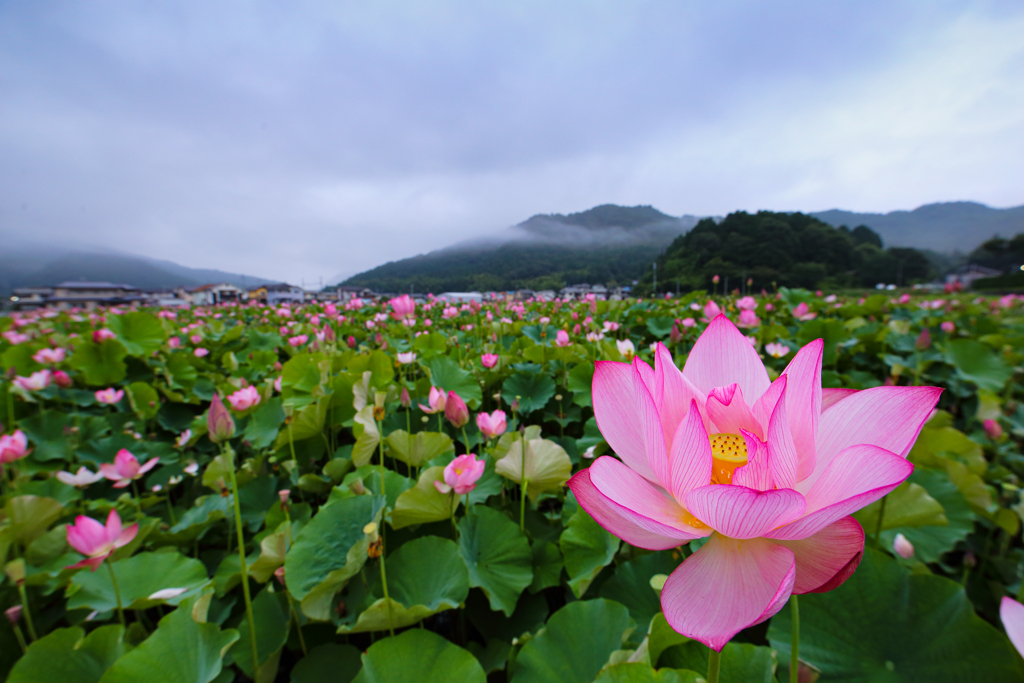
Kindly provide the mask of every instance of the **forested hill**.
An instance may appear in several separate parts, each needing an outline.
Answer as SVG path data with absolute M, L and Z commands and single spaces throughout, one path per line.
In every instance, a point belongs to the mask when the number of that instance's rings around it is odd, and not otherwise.
M 629 284 L 678 236 L 697 223 L 694 216 L 671 217 L 649 206 L 624 207 L 613 205 L 602 205 L 581 213 L 536 215 L 492 240 L 467 242 L 419 256 L 391 262 L 349 278 L 344 284 L 370 287 L 379 291 L 409 291 L 410 287 L 419 292 L 530 289 L 557 289 L 566 284 L 585 282 L 610 285 Z

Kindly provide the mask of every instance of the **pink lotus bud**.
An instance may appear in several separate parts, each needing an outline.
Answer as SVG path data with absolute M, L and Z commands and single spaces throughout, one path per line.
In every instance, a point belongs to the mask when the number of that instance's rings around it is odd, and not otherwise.
M 127 528 L 122 528 L 122 522 L 116 510 L 111 510 L 105 525 L 94 519 L 79 515 L 73 525 L 67 525 L 66 542 L 75 550 L 87 558 L 67 568 L 80 568 L 88 566 L 93 571 L 117 549 L 126 545 L 134 539 L 138 531 L 138 522 Z
M 673 344 L 678 344 L 682 339 L 682 334 L 677 325 L 673 323 L 670 333 L 670 342 Z
M 557 346 L 561 347 L 565 347 L 571 345 L 570 338 L 568 332 L 564 330 L 558 330 L 556 334 L 556 338 L 555 342 Z
M 449 391 L 447 395 L 444 408 L 446 417 L 453 426 L 458 429 L 464 426 L 469 421 L 469 413 L 467 405 L 459 395 L 453 391 Z
M 703 316 L 706 321 L 711 321 L 719 315 L 721 314 L 721 308 L 712 300 L 708 300 L 703 309 Z
M 1003 429 L 999 423 L 999 422 L 994 419 L 986 419 L 983 424 L 986 435 L 993 441 L 1000 439 L 1003 435 Z
M 53 374 L 52 378 L 55 384 L 64 389 L 69 388 L 74 384 L 67 373 L 61 370 L 56 370 Z
M 684 318 L 681 322 L 684 328 L 691 328 L 695 326 L 696 322 L 694 318 L 688 317 L 689 318 Z
M 227 397 L 228 401 L 233 409 L 237 411 L 243 411 L 260 403 L 261 399 L 260 393 L 255 386 L 249 386 L 233 393 Z
M 913 545 L 902 533 L 898 533 L 895 538 L 893 544 L 894 551 L 901 557 L 904 559 L 910 559 L 914 556 L 915 550 Z
M 929 330 L 924 327 L 915 342 L 915 350 L 922 351 L 930 347 L 932 342 Z
M 273 366 L 273 368 L 276 372 L 280 372 L 281 371 L 283 366 L 282 365 L 279 361 L 276 361 Z
M 353 350 L 356 346 L 356 340 L 354 336 L 349 336 L 346 341 L 347 344 L 349 348 L 353 348 Z
M 741 310 L 750 310 L 752 311 L 756 309 L 758 304 L 754 298 L 750 296 L 746 296 L 741 298 L 736 301 L 736 306 Z
M 92 335 L 93 341 L 98 344 L 102 344 L 106 340 L 115 338 L 117 335 L 110 330 L 105 328 L 101 328 L 94 331 Z
M 96 401 L 103 404 L 112 405 L 119 403 L 123 399 L 125 391 L 121 390 L 116 390 L 112 387 L 106 389 L 96 391 L 94 394 Z
M 333 329 L 331 325 L 327 324 L 324 328 L 323 335 L 324 333 L 324 340 L 329 343 L 335 342 L 336 338 L 336 334 Z
M 403 386 L 400 395 L 400 401 L 401 405 L 405 408 L 409 408 L 411 405 L 411 398 L 409 393 L 407 387 Z
M 481 357 L 481 362 L 484 367 L 489 369 L 493 368 L 497 364 L 499 360 L 499 356 L 496 354 L 483 354 Z
M 274 570 L 274 576 L 282 586 L 286 585 L 285 582 L 285 566 L 283 565 Z
M 16 430 L 12 435 L 0 435 L 0 463 L 11 463 L 24 457 L 29 453 L 27 437 L 21 430 Z
M 324 311 L 325 315 L 332 317 L 336 316 L 337 312 L 336 306 L 332 302 L 325 305 Z
M 712 279 L 712 282 L 717 285 L 720 281 L 720 276 L 717 274 L 715 274 Z
M 738 327 L 749 328 L 756 327 L 761 322 L 753 310 L 742 310 L 740 313 L 739 319 L 737 323 Z
M 273 385 L 275 390 L 280 394 L 282 390 L 282 376 L 278 376 L 274 381 Z
M 231 439 L 235 433 L 235 423 L 229 412 L 217 394 L 213 395 L 207 418 L 208 426 L 208 434 L 211 440 L 216 443 Z
M 5 610 L 5 615 L 12 626 L 18 625 L 23 607 L 20 605 L 15 605 Z
M 495 438 L 502 435 L 506 430 L 507 426 L 506 419 L 506 414 L 500 410 L 496 410 L 489 414 L 482 412 L 477 414 L 476 419 L 476 423 L 481 432 L 488 438 Z
M 576 324 L 573 328 L 573 334 L 575 335 L 579 335 L 581 328 L 580 324 Z
M 435 488 L 440 492 L 446 494 L 454 491 L 456 495 L 463 495 L 471 492 L 484 472 L 486 464 L 484 460 L 477 460 L 475 454 L 465 454 L 456 458 L 444 468 L 444 482 L 434 481 Z
M 278 492 L 279 498 L 282 506 L 287 505 L 290 495 L 290 489 L 283 489 Z
M 413 363 L 416 359 L 417 355 L 415 352 L 401 352 L 397 354 L 397 360 L 399 364 L 404 365 Z
M 955 323 L 951 321 L 943 321 L 940 326 L 943 332 L 947 334 L 951 334 L 955 331 L 956 327 Z
M 193 355 L 196 357 L 200 358 L 204 357 L 209 354 L 209 350 L 203 347 L 199 347 L 194 350 Z

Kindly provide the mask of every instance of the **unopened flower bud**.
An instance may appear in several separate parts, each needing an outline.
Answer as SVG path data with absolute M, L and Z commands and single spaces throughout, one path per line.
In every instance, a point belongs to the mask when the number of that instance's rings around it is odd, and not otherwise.
M 895 538 L 893 544 L 894 551 L 901 557 L 904 559 L 910 559 L 914 556 L 915 550 L 913 545 L 902 533 L 898 533 Z
M 400 401 L 401 405 L 405 408 L 409 408 L 411 404 L 411 399 L 407 387 L 403 386 L 400 396 Z
M 285 568 L 283 565 L 274 570 L 274 575 L 277 579 L 281 585 L 285 585 Z
M 282 506 L 287 505 L 288 501 L 289 501 L 290 491 L 289 489 L 282 489 L 278 493 L 280 500 Z
M 445 414 L 447 418 L 456 429 L 463 427 L 469 420 L 469 413 L 467 405 L 459 395 L 453 391 L 449 391 L 445 405 Z
M 362 480 L 358 478 L 352 481 L 349 485 L 350 491 L 356 495 L 362 495 L 366 493 L 366 489 Z
M 231 439 L 235 433 L 235 423 L 227 408 L 225 407 L 218 394 L 214 394 L 208 413 L 208 433 L 211 440 L 217 443 Z
M 928 329 L 924 328 L 915 342 L 915 348 L 919 351 L 925 350 L 931 346 L 931 337 Z
M 986 435 L 993 441 L 999 440 L 1003 435 L 1003 429 L 997 420 L 993 419 L 986 419 L 983 424 Z
M 12 626 L 17 625 L 18 621 L 19 622 L 22 610 L 22 605 L 15 605 L 4 611 L 7 617 Z

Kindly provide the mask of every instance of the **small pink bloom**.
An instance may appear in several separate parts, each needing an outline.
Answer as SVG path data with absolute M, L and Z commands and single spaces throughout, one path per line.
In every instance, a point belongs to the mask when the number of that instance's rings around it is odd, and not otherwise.
M 413 363 L 416 359 L 417 355 L 415 352 L 405 352 L 397 354 L 397 359 L 399 363 L 404 365 Z
M 739 320 L 737 324 L 739 327 L 748 328 L 756 327 L 761 322 L 753 310 L 742 310 L 740 313 Z
M 141 466 L 137 458 L 127 449 L 122 449 L 117 452 L 114 464 L 104 463 L 99 466 L 100 473 L 109 480 L 114 481 L 114 488 L 124 488 L 150 470 L 158 463 L 159 458 L 152 458 Z
M 408 295 L 404 295 L 392 299 L 388 302 L 392 309 L 392 318 L 396 320 L 401 320 L 414 317 L 416 305 L 415 301 Z
M 194 344 L 199 344 L 202 342 L 203 338 L 200 334 L 194 334 L 190 336 L 190 341 Z
M 913 544 L 901 533 L 898 533 L 894 539 L 893 546 L 895 552 L 904 559 L 909 559 L 913 558 L 915 551 Z
M 61 388 L 70 388 L 73 384 L 73 383 L 69 375 L 65 372 L 61 370 L 54 371 L 52 376 L 53 382 Z
M 568 332 L 564 330 L 558 330 L 556 334 L 556 338 L 555 342 L 557 346 L 561 347 L 565 347 L 571 345 L 570 337 Z
M 793 309 L 792 313 L 795 318 L 802 321 L 808 321 L 817 317 L 817 313 L 809 311 L 809 308 L 805 302 L 802 302 Z
M 684 328 L 690 328 L 695 327 L 696 323 L 695 319 L 691 317 L 683 318 L 681 322 Z
M 32 392 L 44 389 L 49 386 L 52 380 L 52 374 L 50 370 L 46 369 L 33 373 L 28 377 L 18 376 L 13 380 L 14 384 L 26 391 Z
M 1009 597 L 1004 596 L 1001 601 L 1000 610 L 1000 618 L 1003 624 L 1009 639 L 1020 654 L 1024 657 L 1024 605 Z
M 56 478 L 66 485 L 84 488 L 105 478 L 101 472 L 93 472 L 83 466 L 74 474 L 64 471 L 60 471 L 56 473 Z
M 748 310 L 752 311 L 756 309 L 758 305 L 755 299 L 751 296 L 746 296 L 735 301 L 737 306 L 740 310 Z
M 986 419 L 983 424 L 986 435 L 993 441 L 1000 439 L 1003 435 L 1003 429 L 999 423 L 999 422 L 994 419 Z
M 116 338 L 116 334 L 106 328 L 101 328 L 94 331 L 92 335 L 93 341 L 98 344 L 102 344 L 105 340 Z
M 275 390 L 280 394 L 282 390 L 282 376 L 278 376 L 274 381 L 273 385 Z
M 124 397 L 124 390 L 116 390 L 112 387 L 103 390 L 99 390 L 94 393 L 95 399 L 100 403 L 110 405 L 119 403 Z
M 280 502 L 282 506 L 287 504 L 289 500 L 290 493 L 290 489 L 283 489 L 278 492 Z
M 90 517 L 78 516 L 74 525 L 67 525 L 67 542 L 73 549 L 88 557 L 68 568 L 79 568 L 88 566 L 93 571 L 116 550 L 130 543 L 135 537 L 138 531 L 138 523 L 123 529 L 121 520 L 115 509 L 111 510 L 105 525 Z
M 233 409 L 237 411 L 244 411 L 260 403 L 261 399 L 260 393 L 255 386 L 250 386 L 240 389 L 229 395 L 227 399 Z
M 209 350 L 202 347 L 200 347 L 195 349 L 193 353 L 195 357 L 201 358 L 206 356 L 209 354 Z
M 337 315 L 337 310 L 336 306 L 332 303 L 325 304 L 324 311 L 325 315 L 330 316 L 328 317 L 333 317 Z
M 628 340 L 616 340 L 616 345 L 619 352 L 622 356 L 628 360 L 632 359 L 635 354 L 635 347 L 632 341 L 627 339 Z
M 456 495 L 463 495 L 471 492 L 484 472 L 486 464 L 484 460 L 477 460 L 475 454 L 464 454 L 456 458 L 444 468 L 444 482 L 434 481 L 435 488 L 440 492 L 446 494 L 454 491 Z
M 499 360 L 499 356 L 496 354 L 483 354 L 481 357 L 481 362 L 484 367 L 489 369 L 493 368 L 497 364 Z
M 911 298 L 909 294 L 904 294 L 899 297 L 899 300 L 898 300 L 900 304 L 904 304 L 909 303 L 909 302 Z
M 489 414 L 482 412 L 477 414 L 476 419 L 476 423 L 481 432 L 489 439 L 501 436 L 506 430 L 507 425 L 506 420 L 506 414 L 500 410 L 496 410 Z
M 178 348 L 181 346 L 181 342 L 180 338 L 176 336 L 173 336 L 168 339 L 168 346 L 172 349 Z
M 19 622 L 22 610 L 22 607 L 19 603 L 5 610 L 5 614 L 8 620 L 12 626 L 16 625 Z
M 400 395 L 400 404 L 405 408 L 409 408 L 411 405 L 411 397 L 408 391 L 408 387 L 403 386 Z
M 955 331 L 956 327 L 955 323 L 951 321 L 945 321 L 941 323 L 941 327 L 942 331 L 948 334 L 952 334 Z
M 214 443 L 231 439 L 235 433 L 235 424 L 233 419 L 228 410 L 224 405 L 219 395 L 214 393 L 207 415 L 208 436 Z
M 445 409 L 447 395 L 442 388 L 435 387 L 431 387 L 428 399 L 428 405 L 418 404 L 422 411 L 429 414 L 433 414 L 444 411 Z
M 32 357 L 38 363 L 46 365 L 57 365 L 65 359 L 65 350 L 62 348 L 44 348 L 35 353 Z
M 769 312 L 774 311 L 775 309 L 774 305 L 770 303 L 766 303 L 765 306 L 765 310 Z
M 298 347 L 303 345 L 307 343 L 308 339 L 308 335 L 302 334 L 288 338 L 288 343 L 293 347 Z
M 772 342 L 765 345 L 765 351 L 774 358 L 781 358 L 788 354 L 790 350 L 788 347 L 780 343 Z
M 708 300 L 703 309 L 703 316 L 706 322 L 712 320 L 721 314 L 721 308 L 712 300 Z
M 613 332 L 619 330 L 620 324 L 616 322 L 612 321 L 604 321 L 603 328 L 605 332 Z
M 16 430 L 13 434 L 9 435 L 5 434 L 0 436 L 0 463 L 11 463 L 24 457 L 29 453 L 27 437 L 21 430 Z
M 449 391 L 445 401 L 445 414 L 450 423 L 457 429 L 462 427 L 469 421 L 469 414 L 467 405 L 459 395 L 453 391 Z
M 354 336 L 349 336 L 346 341 L 347 346 L 354 349 L 356 346 L 356 340 Z

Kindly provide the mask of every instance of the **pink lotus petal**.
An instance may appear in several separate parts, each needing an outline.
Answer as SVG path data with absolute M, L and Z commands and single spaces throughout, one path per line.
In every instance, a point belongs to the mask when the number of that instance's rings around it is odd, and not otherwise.
M 634 381 L 635 403 L 640 422 L 644 448 L 649 465 L 655 476 L 656 482 L 663 488 L 669 488 L 671 478 L 669 462 L 665 439 L 660 415 L 650 391 L 643 381 Z
M 857 520 L 850 516 L 839 519 L 806 539 L 780 542 L 795 553 L 797 572 L 793 593 L 823 592 L 826 586 L 830 589 L 838 586 L 850 576 L 859 564 L 864 548 L 864 532 Z
M 711 479 L 713 468 L 713 456 L 708 435 L 706 431 L 695 399 L 691 399 L 689 411 L 679 425 L 672 440 L 672 450 L 670 455 L 671 475 L 671 483 L 670 490 L 677 501 L 684 500 L 687 493 L 696 488 L 706 485 Z
M 637 376 L 636 370 L 629 364 L 607 361 L 598 361 L 595 366 L 592 393 L 595 418 L 602 435 L 615 452 L 630 468 L 651 481 L 657 480 L 649 464 L 645 450 L 641 422 L 636 404 L 634 383 Z
M 86 558 L 74 564 L 68 566 L 66 569 L 75 569 L 87 567 L 94 571 L 100 566 L 106 558 L 104 557 L 98 557 L 96 558 Z
M 137 474 L 140 475 L 145 473 L 152 469 L 159 462 L 159 457 L 155 457 L 146 462 L 145 464 L 140 467 Z
M 66 538 L 69 545 L 81 554 L 89 555 L 108 542 L 106 527 L 97 520 L 81 515 L 77 517 L 74 525 L 68 525 Z
M 804 513 L 805 503 L 803 496 L 791 489 L 780 489 L 761 492 L 747 487 L 732 485 L 710 485 L 693 490 L 686 495 L 685 506 L 694 516 L 720 533 L 734 539 L 747 539 L 759 537 L 800 517 Z
M 667 448 L 671 451 L 673 447 L 672 442 L 679 425 L 687 414 L 692 401 L 696 400 L 703 420 L 706 395 L 685 378 L 674 362 L 671 355 L 665 346 L 659 342 L 656 349 L 655 360 L 655 388 L 654 397 L 660 413 L 664 430 Z
M 779 400 L 782 396 L 789 379 L 784 375 L 780 375 L 770 386 L 768 390 L 751 406 L 751 411 L 755 419 L 762 427 L 766 434 L 769 422 Z
M 1017 650 L 1024 657 L 1024 605 L 1009 597 L 1003 596 L 1000 606 L 1000 618 L 1011 642 Z
M 818 339 L 808 344 L 799 351 L 783 372 L 788 379 L 786 393 L 786 410 L 793 439 L 799 459 L 797 481 L 807 478 L 815 469 L 816 455 L 816 444 L 822 400 L 821 375 L 823 352 L 823 340 Z
M 775 485 L 769 466 L 769 458 L 767 445 L 750 432 L 743 430 L 742 434 L 745 440 L 748 456 L 747 464 L 735 469 L 731 480 L 734 485 L 745 487 L 759 491 L 765 491 L 772 490 Z
M 843 388 L 822 388 L 822 413 L 843 399 L 858 392 L 860 390 Z
M 737 382 L 747 400 L 758 400 L 771 384 L 763 364 L 756 351 L 738 328 L 723 315 L 718 315 L 698 339 L 688 357 L 682 373 L 697 388 L 706 394 L 716 387 L 724 387 Z
M 738 540 L 714 534 L 709 541 L 670 575 L 662 591 L 661 602 L 667 622 L 678 632 L 719 651 L 739 631 L 768 619 L 780 610 L 791 593 L 796 574 L 796 565 L 793 552 L 784 546 L 762 539 Z
M 698 528 L 685 522 L 686 512 L 667 492 L 656 487 L 638 475 L 621 462 L 609 456 L 601 456 L 590 466 L 590 480 L 600 493 L 612 502 L 632 512 L 637 516 L 653 521 L 659 525 L 655 529 L 662 533 L 661 526 L 668 527 L 692 535 Z
M 122 522 L 116 510 L 112 509 L 108 515 L 105 527 L 106 542 L 109 542 L 118 537 L 122 532 Z
M 806 494 L 807 512 L 802 518 L 784 527 L 767 534 L 770 538 L 785 539 L 800 539 L 809 537 L 834 522 L 879 499 L 900 485 L 913 472 L 913 465 L 898 455 L 872 445 L 864 444 L 850 447 L 834 458 L 814 485 Z
M 99 472 L 106 478 L 113 481 L 118 481 L 122 478 L 120 473 L 114 464 L 106 463 L 99 464 Z
M 130 543 L 137 535 L 139 528 L 138 522 L 126 528 L 113 538 L 113 548 L 120 548 Z
M 813 474 L 801 482 L 798 488 L 804 491 L 809 490 L 831 461 L 842 451 L 852 445 L 871 444 L 906 457 L 924 424 L 928 419 L 939 399 L 942 390 L 934 387 L 883 387 L 864 389 L 846 398 L 822 414 L 817 437 L 817 457 L 819 461 Z
M 653 368 L 645 362 L 638 358 L 634 358 L 631 363 L 632 367 L 638 376 L 651 393 L 654 394 L 656 377 Z
M 655 523 L 615 503 L 603 495 L 593 484 L 590 477 L 590 467 L 578 472 L 569 480 L 568 485 L 575 495 L 580 504 L 603 529 L 634 546 L 650 550 L 660 550 L 674 548 L 686 543 L 695 538 L 708 535 L 711 530 L 695 530 L 693 534 L 685 533 L 676 529 Z
M 743 392 L 739 385 L 734 383 L 724 387 L 717 387 L 709 393 L 705 407 L 707 416 L 714 426 L 714 433 L 721 433 L 738 434 L 743 430 L 750 431 L 759 437 L 763 436 L 762 428 L 751 412 L 744 398 Z
M 780 488 L 793 488 L 798 480 L 798 468 L 801 463 L 788 416 L 788 382 L 783 385 L 783 400 L 778 401 L 768 423 L 767 436 L 767 443 L 768 465 L 775 485 Z M 779 379 L 786 379 L 785 374 Z

